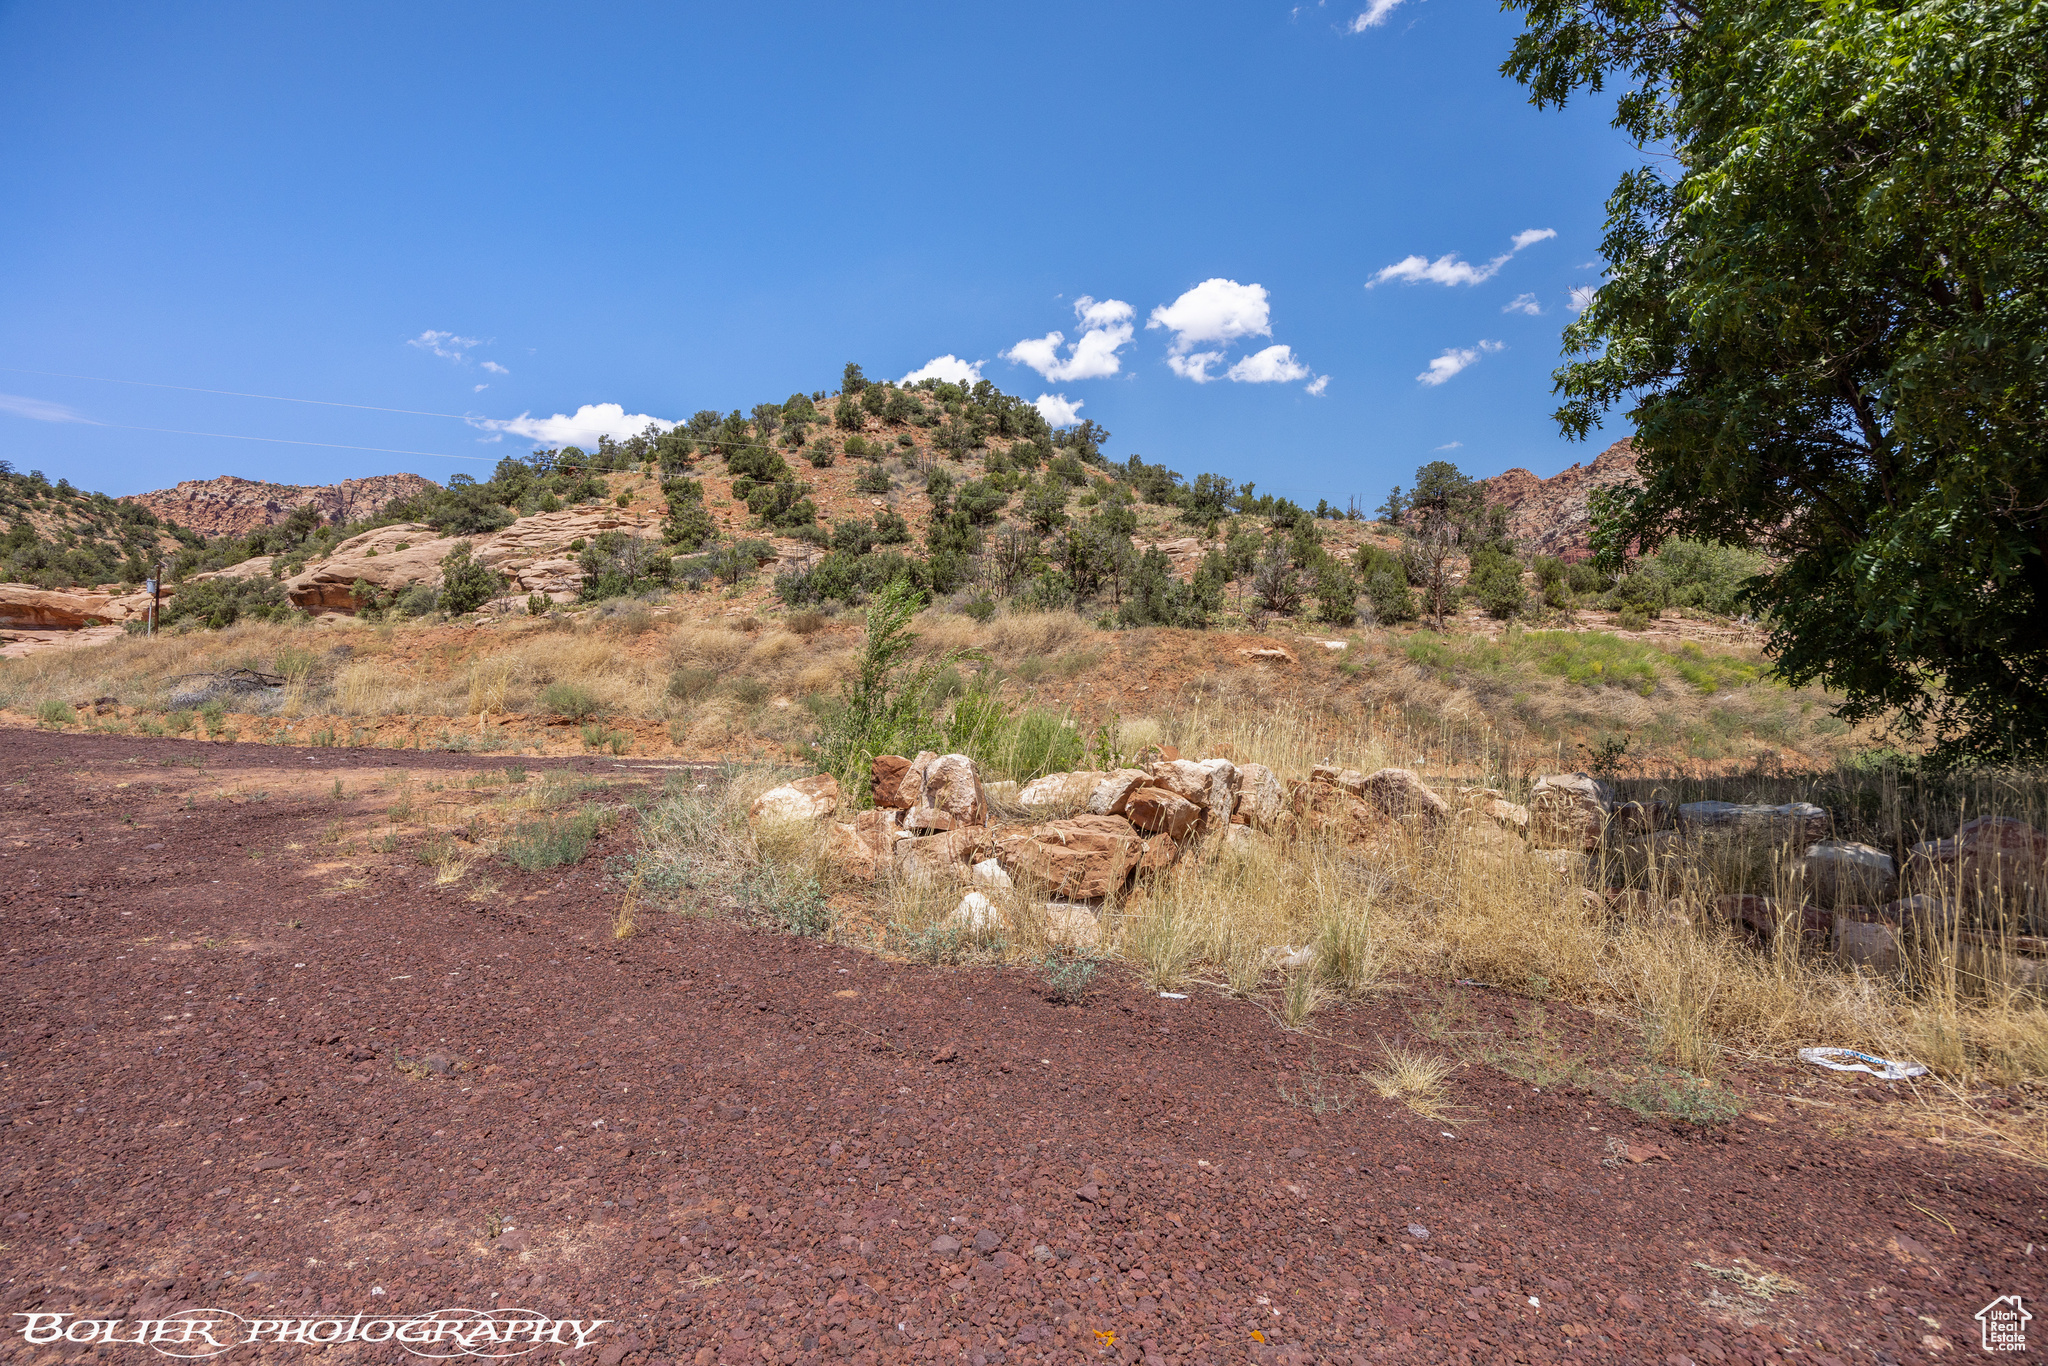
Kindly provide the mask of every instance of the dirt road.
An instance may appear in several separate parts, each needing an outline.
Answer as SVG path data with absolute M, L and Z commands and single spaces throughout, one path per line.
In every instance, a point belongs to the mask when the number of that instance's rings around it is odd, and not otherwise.
M 233 1323 L 515 1308 L 596 1328 L 573 1359 L 620 1363 L 744 1361 L 1915 1361 L 1977 1354 L 1980 1307 L 2048 1287 L 2042 1173 L 1916 1139 L 1909 1106 L 1783 1071 L 1743 1075 L 1747 1113 L 1716 1129 L 1652 1123 L 1540 1071 L 1544 1056 L 1627 1067 L 1627 1039 L 1610 1026 L 1478 988 L 1421 983 L 1287 1033 L 1262 1008 L 1198 987 L 1176 1001 L 1109 974 L 1081 1007 L 1053 1005 L 1026 971 L 930 969 L 686 914 L 647 915 L 633 938 L 611 936 L 621 887 L 605 868 L 632 840 L 624 823 L 575 867 L 533 874 L 479 864 L 446 885 L 412 853 L 435 807 L 503 786 L 502 765 L 468 756 L 0 734 L 0 1289 L 0 1360 L 156 1360 L 149 1345 L 34 1344 L 79 1320 L 165 1321 L 204 1307 Z M 1526 1067 L 1469 1061 L 1451 1079 L 1455 1124 L 1426 1120 L 1359 1083 L 1385 1036 L 1459 1046 L 1494 1033 L 1543 1042 Z M 416 1360 L 397 1344 L 279 1345 L 274 1334 L 224 1360 Z M 583 759 L 586 782 L 660 783 L 661 772 Z M 380 845 L 398 803 L 429 812 Z

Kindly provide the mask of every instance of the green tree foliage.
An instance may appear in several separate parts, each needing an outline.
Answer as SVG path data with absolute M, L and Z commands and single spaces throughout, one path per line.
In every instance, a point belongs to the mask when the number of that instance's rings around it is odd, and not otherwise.
M 1342 560 L 1318 547 L 1310 562 L 1312 591 L 1317 603 L 1318 620 L 1331 625 L 1343 626 L 1355 623 L 1360 589 L 1357 581 Z
M 588 543 L 579 555 L 578 562 L 583 574 L 580 596 L 582 601 L 598 601 L 667 587 L 671 581 L 673 561 L 670 551 L 659 542 L 633 537 L 622 531 L 613 530 L 600 533 Z
M 1066 509 L 1072 489 L 1064 482 L 1054 477 L 1050 469 L 1045 477 L 1034 482 L 1024 490 L 1020 510 L 1027 525 L 1042 536 L 1062 528 L 1068 522 Z
M 2048 71 L 2048 9 L 2035 0 L 1843 0 L 1825 5 L 1696 0 L 1676 10 L 1624 0 L 1509 0 L 1527 19 L 1506 67 L 1542 106 L 1620 81 L 1617 121 L 1660 160 L 1624 176 L 1609 204 L 1606 283 L 1567 332 L 1560 424 L 1581 437 L 1609 410 L 1628 404 L 1643 483 L 1608 511 L 1608 557 L 1671 537 L 1768 549 L 1773 563 L 1749 581 L 1746 600 L 1769 616 L 1778 672 L 1793 684 L 1819 680 L 1847 695 L 1846 719 L 1891 715 L 1932 732 L 1947 757 L 2048 754 L 2048 408 L 2048 187 L 2041 88 Z
M 453 615 L 474 611 L 505 590 L 505 579 L 485 564 L 473 558 L 471 542 L 464 540 L 458 542 L 440 561 L 443 579 L 439 597 L 439 607 Z
M 180 585 L 174 595 L 163 604 L 160 621 L 167 626 L 183 622 L 220 630 L 241 620 L 271 621 L 284 619 L 292 610 L 281 582 L 265 574 L 252 576 L 198 579 Z
M 1500 620 L 1511 620 L 1526 609 L 1528 594 L 1523 582 L 1523 567 L 1514 557 L 1489 549 L 1482 549 L 1471 554 L 1467 587 L 1470 594 L 1490 616 Z
M 858 396 L 868 386 L 868 382 L 860 365 L 848 361 L 843 370 L 840 392 L 844 395 Z
M 858 667 L 843 687 L 837 706 L 826 722 L 820 745 L 822 766 L 838 778 L 842 791 L 858 804 L 869 793 L 872 759 L 883 754 L 914 754 L 942 739 L 931 713 L 930 694 L 939 675 L 963 657 L 959 652 L 936 655 L 919 662 L 912 658 L 918 638 L 909 625 L 925 602 L 919 590 L 908 582 L 896 581 L 876 592 L 867 608 L 864 644 Z
M 668 508 L 662 529 L 663 539 L 677 549 L 687 553 L 697 551 L 717 536 L 717 525 L 703 502 L 703 487 L 699 480 L 678 478 L 665 481 L 662 487 Z
M 1387 626 L 1415 620 L 1420 616 L 1414 593 L 1400 568 L 1377 567 L 1364 580 L 1364 592 L 1375 622 L 1380 625 Z
M 1192 581 L 1182 583 L 1173 576 L 1169 559 L 1156 545 L 1142 552 L 1131 574 L 1128 595 L 1118 610 L 1118 621 L 1126 627 L 1161 626 L 1202 629 L 1222 606 L 1223 582 L 1217 566 L 1206 561 Z

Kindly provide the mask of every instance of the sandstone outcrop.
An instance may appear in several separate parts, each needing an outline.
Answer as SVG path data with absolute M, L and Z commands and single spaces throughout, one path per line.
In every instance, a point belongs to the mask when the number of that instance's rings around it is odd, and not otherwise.
M 110 608 L 112 595 L 85 590 L 44 589 L 20 583 L 0 583 L 0 627 L 40 631 L 72 630 L 109 624 L 126 618 Z
M 147 508 L 155 514 L 208 537 L 241 536 L 254 529 L 280 524 L 299 508 L 310 503 L 319 509 L 328 525 L 340 525 L 380 514 L 391 502 L 440 487 L 420 476 L 405 473 L 346 480 L 331 485 L 305 486 L 255 481 L 233 476 L 183 481 L 173 486 L 124 499 Z
M 1634 480 L 1638 457 L 1626 438 L 1601 452 L 1590 465 L 1576 464 L 1549 479 L 1540 479 L 1527 469 L 1513 469 L 1479 482 L 1488 504 L 1506 507 L 1509 535 L 1533 553 L 1577 559 L 1590 555 L 1591 514 L 1588 500 L 1594 491 Z
M 1814 843 L 1826 838 L 1829 819 L 1824 808 L 1808 803 L 1798 802 L 1775 806 L 1704 801 L 1679 805 L 1677 812 L 1678 825 L 1689 835 L 1720 833 L 1761 834 L 1791 842 Z

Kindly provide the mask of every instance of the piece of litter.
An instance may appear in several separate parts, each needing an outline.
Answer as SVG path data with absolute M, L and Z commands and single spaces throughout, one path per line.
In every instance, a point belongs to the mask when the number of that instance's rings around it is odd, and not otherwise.
M 1929 1068 L 1919 1064 L 1894 1061 L 1843 1048 L 1817 1048 L 1800 1048 L 1798 1055 L 1802 1061 L 1837 1071 L 1867 1073 L 1884 1080 L 1899 1080 L 1927 1074 Z
M 1441 1136 L 1448 1139 L 1455 1139 L 1456 1135 L 1454 1133 L 1447 1131 L 1440 1131 Z
M 1415 1223 L 1411 1223 L 1406 1230 L 1410 1235 L 1420 1240 L 1427 1240 L 1430 1236 L 1430 1230 L 1425 1226 Z
M 1188 999 L 1187 994 L 1162 991 L 1158 995 L 1163 999 L 1180 1000 L 1184 1000 Z
M 1533 1307 L 1540 1307 L 1540 1302 L 1537 1296 L 1529 1296 L 1527 1299 L 1528 1304 Z

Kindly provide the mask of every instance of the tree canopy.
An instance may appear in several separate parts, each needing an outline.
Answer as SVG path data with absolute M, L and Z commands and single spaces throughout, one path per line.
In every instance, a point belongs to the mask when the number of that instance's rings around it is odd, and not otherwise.
M 1889 716 L 1930 732 L 1945 756 L 2016 757 L 2048 753 L 2048 247 L 2041 84 L 2048 75 L 2048 5 L 2039 0 L 1689 0 L 1506 0 L 1527 22 L 1503 71 L 1526 83 L 1539 107 L 1621 82 L 1616 121 L 1658 158 L 1623 177 L 1607 207 L 1607 280 L 1567 332 L 1558 421 L 1580 438 L 1617 407 L 1635 423 L 1642 484 L 1607 505 L 1606 545 L 1650 546 L 1670 536 L 1766 549 L 1773 562 L 1748 582 L 1749 604 L 1768 613 L 1778 671 L 1794 684 L 1819 680 L 1845 694 L 1847 719 Z

